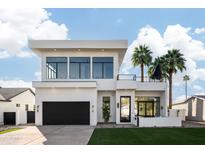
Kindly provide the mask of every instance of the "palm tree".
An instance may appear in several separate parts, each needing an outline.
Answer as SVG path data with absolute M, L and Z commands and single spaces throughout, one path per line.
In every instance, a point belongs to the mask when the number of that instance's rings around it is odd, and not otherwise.
M 191 79 L 190 78 L 188 75 L 184 75 L 186 76 L 183 76 L 183 81 L 185 81 L 185 97 L 186 95 L 185 99 L 187 99 L 187 81 Z
M 133 50 L 132 58 L 131 58 L 133 66 L 135 67 L 139 65 L 140 65 L 141 69 L 141 82 L 144 82 L 144 66 L 149 66 L 149 64 L 150 64 L 152 60 L 152 56 L 151 55 L 152 53 L 148 46 L 144 45 L 139 45 L 139 47 L 136 47 L 134 51 Z
M 153 75 L 154 70 L 158 67 L 156 66 L 160 66 L 160 67 L 161 73 L 160 71 L 161 75 L 161 80 L 160 78 L 161 82 L 163 78 L 166 78 L 166 72 L 165 74 L 166 70 L 165 72 L 166 68 L 166 65 L 163 65 L 164 59 L 164 57 L 156 57 L 158 58 L 154 58 L 156 59 L 152 62 L 151 63 L 149 66 L 148 70 L 148 74 L 151 79 L 155 79 L 155 77 Z
M 185 65 L 185 61 L 186 61 L 184 57 L 183 59 L 183 54 L 180 53 L 180 50 L 176 49 L 171 49 L 173 50 L 168 50 L 168 53 L 162 57 L 163 61 L 163 64 L 162 65 L 166 67 L 165 70 L 164 70 L 169 82 L 169 109 L 173 108 L 172 107 L 172 80 L 173 74 L 177 73 L 178 70 L 182 72 L 182 71 L 186 69 Z

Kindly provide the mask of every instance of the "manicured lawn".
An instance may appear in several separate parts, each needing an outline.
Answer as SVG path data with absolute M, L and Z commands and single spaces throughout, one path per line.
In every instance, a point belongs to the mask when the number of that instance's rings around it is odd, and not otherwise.
M 201 145 L 205 145 L 205 128 L 96 128 L 93 133 L 88 144 L 93 145 L 185 145 L 187 144 L 192 145 L 196 145 L 200 144 Z
M 20 129 L 22 128 L 11 128 L 6 130 L 0 131 L 0 134 L 5 134 L 6 133 L 15 131 Z

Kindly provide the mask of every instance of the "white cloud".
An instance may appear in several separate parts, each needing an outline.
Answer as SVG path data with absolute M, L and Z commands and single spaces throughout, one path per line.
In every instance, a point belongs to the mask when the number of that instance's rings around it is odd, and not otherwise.
M 32 83 L 30 82 L 26 82 L 22 80 L 0 80 L 0 86 L 3 87 L 26 87 L 31 88 L 32 87 Z
M 44 22 L 32 33 L 31 38 L 34 39 L 52 39 L 50 40 L 54 39 L 58 40 L 59 39 L 67 39 L 67 34 L 68 30 L 64 24 L 59 25 L 59 24 L 56 23 L 49 20 Z
M 127 52 L 125 56 L 121 70 L 122 73 L 133 73 L 133 68 L 131 62 L 131 58 L 132 52 L 137 45 L 142 44 L 146 44 L 149 46 L 153 53 L 153 58 L 166 54 L 167 50 L 170 49 L 175 48 L 180 49 L 187 61 L 186 60 L 186 64 L 187 70 L 182 73 L 177 73 L 174 77 L 174 85 L 178 85 L 182 84 L 184 74 L 188 74 L 190 77 L 190 81 L 188 82 L 192 82 L 198 79 L 205 81 L 205 69 L 197 67 L 197 61 L 204 60 L 205 60 L 205 49 L 204 45 L 202 41 L 193 39 L 189 34 L 191 29 L 191 28 L 184 27 L 178 24 L 176 25 L 168 25 L 164 33 L 161 35 L 159 31 L 156 29 L 150 26 L 146 26 L 140 29 L 138 34 L 137 37 L 128 48 Z
M 193 85 L 193 89 L 197 90 L 198 91 L 202 91 L 203 89 L 204 88 L 199 85 Z
M 200 34 L 205 33 L 205 28 L 196 28 L 194 31 L 195 34 Z
M 4 50 L 0 50 L 0 59 L 8 58 L 9 56 L 8 52 Z
M 33 56 L 33 53 L 27 49 L 27 45 L 28 39 L 66 39 L 68 31 L 67 27 L 63 24 L 59 24 L 54 22 L 50 19 L 51 14 L 44 9 L 0 9 L 0 58 L 7 58 L 11 56 L 25 57 L 29 57 Z

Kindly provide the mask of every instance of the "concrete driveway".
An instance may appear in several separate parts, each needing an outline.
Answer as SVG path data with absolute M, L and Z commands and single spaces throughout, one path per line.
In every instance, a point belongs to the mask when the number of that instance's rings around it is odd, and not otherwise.
M 38 127 L 34 126 L 28 126 L 23 129 L 8 133 L 4 134 L 0 134 L 0 145 L 33 145 L 40 145 L 44 144 L 49 145 L 83 145 L 87 144 L 91 136 L 94 129 L 94 127 L 88 126 L 70 126 L 66 125 L 68 126 L 42 126 Z

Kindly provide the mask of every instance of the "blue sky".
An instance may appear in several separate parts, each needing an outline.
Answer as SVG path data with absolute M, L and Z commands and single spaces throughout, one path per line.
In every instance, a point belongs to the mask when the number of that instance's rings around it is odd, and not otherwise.
M 47 20 L 51 21 L 60 25 L 62 24 L 68 29 L 67 34 L 67 38 L 76 40 L 81 39 L 127 39 L 130 45 L 136 40 L 141 29 L 149 25 L 151 28 L 156 30 L 163 36 L 169 25 L 179 25 L 185 28 L 190 28 L 191 30 L 187 33 L 192 39 L 197 40 L 204 43 L 205 37 L 203 30 L 198 34 L 194 34 L 195 29 L 198 28 L 202 29 L 205 25 L 204 20 L 205 9 L 45 9 L 46 13 L 51 13 Z M 13 55 L 5 58 L 0 58 L 0 78 L 2 81 L 11 80 L 22 80 L 26 82 L 30 82 L 37 79 L 35 72 L 39 72 L 40 68 L 39 58 L 36 56 L 29 56 L 21 57 Z M 205 88 L 205 80 L 196 78 L 189 86 L 190 89 L 189 94 L 202 93 Z M 174 97 L 176 98 L 184 95 L 184 91 L 183 82 L 179 85 L 175 86 L 174 91 Z M 198 69 L 203 69 L 205 66 L 205 62 L 203 58 L 199 61 L 193 58 L 196 64 Z M 0 16 L 0 21 L 12 20 L 10 18 L 6 19 Z M 1 46 L 1 37 L 0 39 L 0 51 L 3 51 L 4 47 Z M 29 50 L 25 44 L 22 48 L 24 50 Z M 48 29 L 49 33 L 53 33 L 52 30 Z M 193 86 L 194 86 L 197 85 L 194 91 Z M 43 18 L 41 22 L 45 22 Z M 137 71 L 134 73 L 139 73 L 138 69 Z M 199 70 L 203 72 L 205 70 Z

